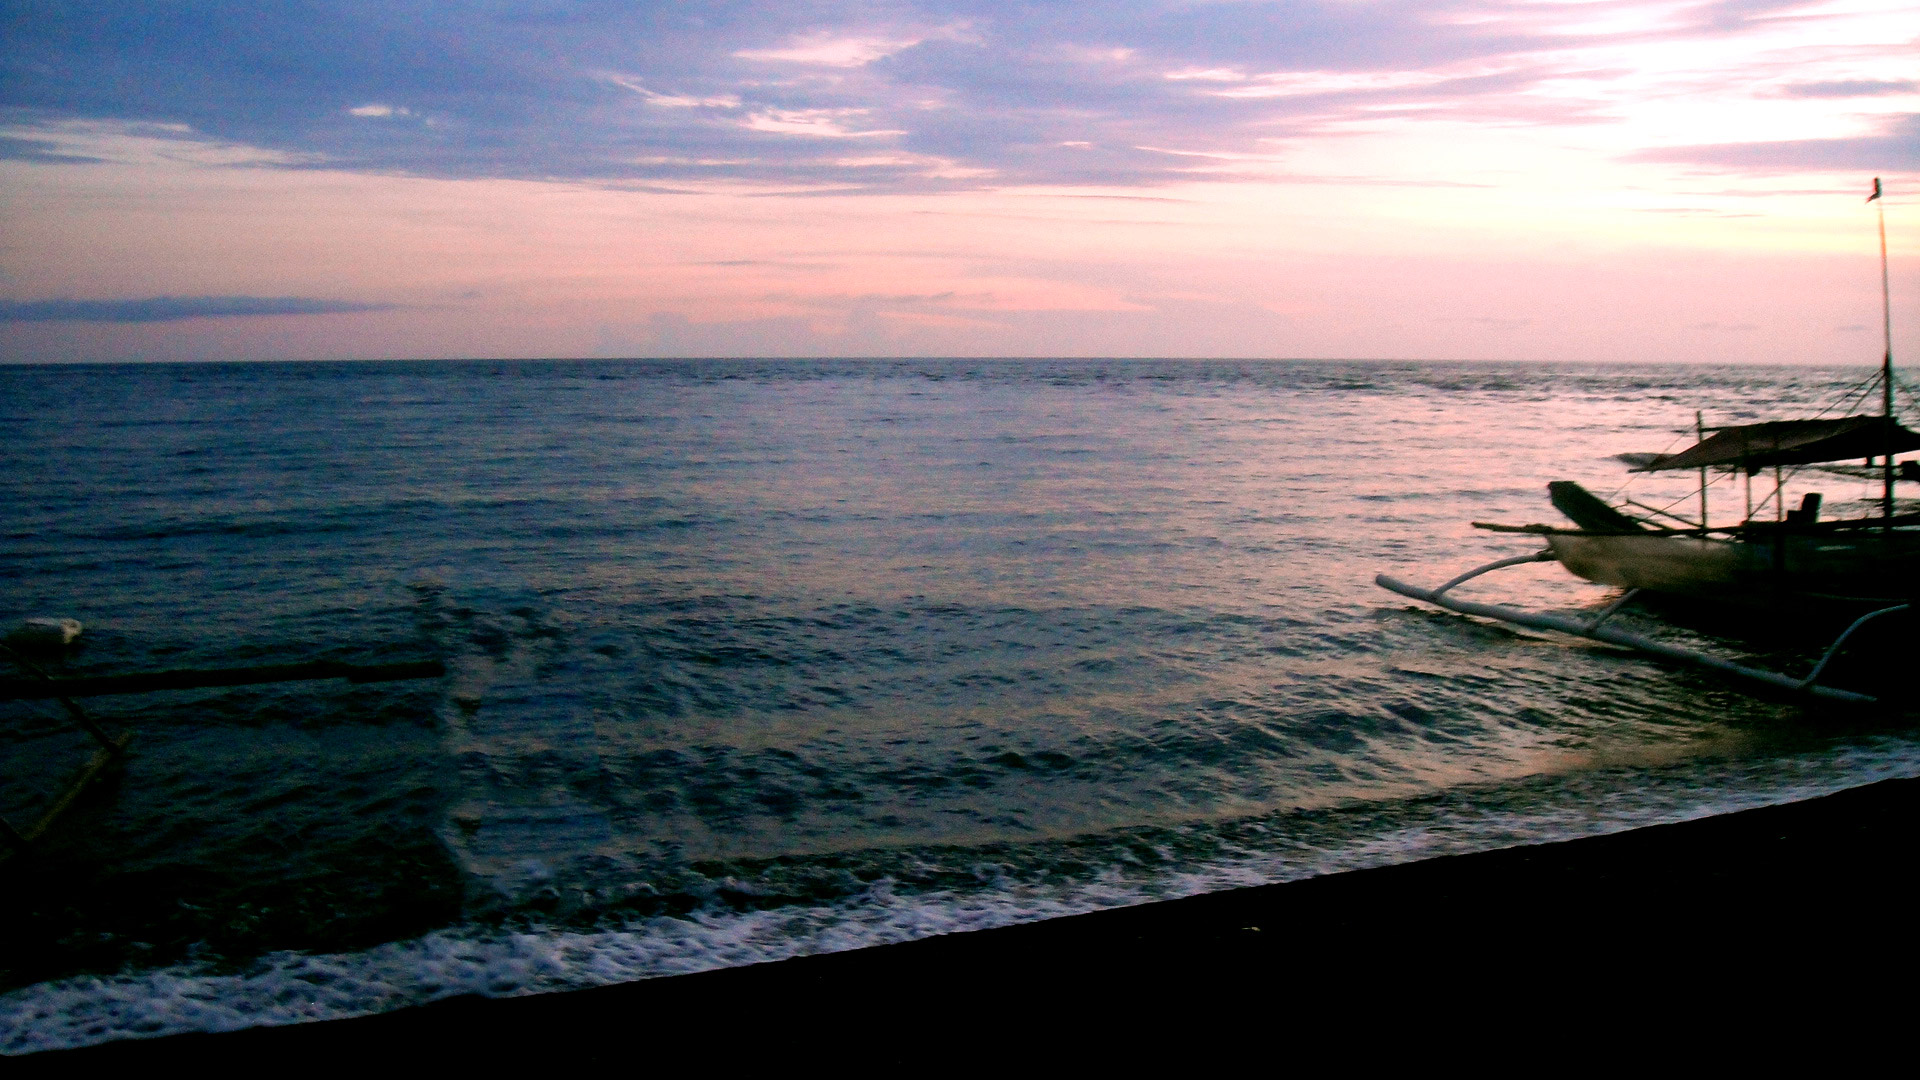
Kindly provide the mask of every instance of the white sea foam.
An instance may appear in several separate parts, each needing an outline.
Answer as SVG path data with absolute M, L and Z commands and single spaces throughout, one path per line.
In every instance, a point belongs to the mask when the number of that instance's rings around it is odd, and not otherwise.
M 758 963 L 995 927 L 1214 891 L 1542 840 L 1568 839 L 1808 798 L 1883 779 L 1920 775 L 1920 764 L 1897 746 L 1883 754 L 1868 746 L 1796 773 L 1788 764 L 1778 784 L 1734 787 L 1708 799 L 1699 791 L 1643 789 L 1630 798 L 1535 808 L 1525 816 L 1461 812 L 1389 830 L 1303 862 L 1300 856 L 1243 858 L 1145 880 L 1109 873 L 1091 882 L 1062 887 L 999 881 L 975 892 L 900 893 L 883 880 L 856 898 L 817 906 L 741 912 L 716 911 L 643 919 L 616 930 L 500 933 L 455 928 L 354 953 L 317 955 L 287 952 L 265 956 L 244 974 L 212 974 L 184 967 L 109 977 L 82 977 L 37 984 L 0 997 L 0 1053 L 15 1055 L 123 1039 L 289 1024 L 370 1014 L 466 994 L 506 997 L 575 989 Z
M 1146 897 L 1137 889 L 1088 885 L 1054 897 L 1017 893 L 986 897 L 933 896 L 897 897 L 884 881 L 856 901 L 811 908 L 745 912 L 708 912 L 641 920 L 622 930 L 475 934 L 455 929 L 350 954 L 277 953 L 264 958 L 244 974 L 208 974 L 180 968 L 115 977 L 84 977 L 40 984 L 0 998 L 0 1052 L 14 1054 L 194 1031 L 222 1031 L 363 1015 L 465 994 L 512 996 L 580 988 L 757 963 L 1047 918 L 1138 902 Z

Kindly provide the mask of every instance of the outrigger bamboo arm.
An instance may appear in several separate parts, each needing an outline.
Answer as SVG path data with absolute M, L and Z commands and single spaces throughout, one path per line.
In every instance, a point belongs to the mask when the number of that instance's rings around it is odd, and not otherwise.
M 1455 586 L 1498 568 L 1537 561 L 1554 561 L 1552 550 L 1500 560 L 1464 573 L 1434 590 L 1408 584 L 1384 573 L 1376 575 L 1375 583 L 1389 591 L 1463 614 L 1490 618 L 1520 626 L 1570 634 L 1728 673 L 1788 691 L 1849 704 L 1874 704 L 1879 700 L 1873 696 L 1817 684 L 1817 679 L 1847 639 L 1870 619 L 1906 609 L 1908 605 L 1889 607 L 1863 616 L 1837 638 L 1807 678 L 1799 679 L 1738 663 L 1604 625 L 1633 595 L 1631 591 L 1594 617 L 1581 619 L 1456 599 L 1446 595 Z
M 5 851 L 0 851 L 0 861 L 28 848 L 51 828 L 56 819 L 72 806 L 89 786 L 124 759 L 134 733 L 130 729 L 112 737 L 70 697 L 62 695 L 56 690 L 43 696 L 56 697 L 73 720 L 99 744 L 91 758 L 73 777 L 35 823 L 22 832 L 4 818 L 0 818 L 0 837 L 9 845 Z M 52 684 L 52 676 L 8 646 L 0 645 L 0 652 L 43 685 Z
M 77 772 L 37 820 L 22 832 L 0 817 L 0 837 L 8 841 L 13 850 L 23 849 L 47 833 L 57 819 L 68 810 L 84 791 L 111 767 L 115 766 L 124 756 L 133 736 L 133 731 L 126 731 L 97 749 L 86 764 Z M 0 851 L 1 862 L 13 851 Z
M 441 677 L 447 672 L 440 660 L 368 665 L 330 661 L 220 669 L 181 669 L 121 675 L 0 679 L 0 701 L 93 696 L 281 682 L 344 678 L 353 683 L 365 683 Z
M 0 817 L 0 862 L 28 848 L 51 828 L 56 819 L 72 806 L 91 784 L 124 759 L 133 734 L 130 730 L 111 737 L 74 701 L 75 697 L 337 678 L 364 683 L 444 676 L 446 669 L 440 660 L 364 665 L 331 661 L 221 669 L 184 669 L 110 676 L 57 677 L 51 675 L 10 648 L 0 644 L 0 654 L 11 659 L 33 677 L 0 680 L 0 700 L 57 699 L 77 723 L 100 744 L 95 753 L 62 790 L 35 823 L 22 830 Z

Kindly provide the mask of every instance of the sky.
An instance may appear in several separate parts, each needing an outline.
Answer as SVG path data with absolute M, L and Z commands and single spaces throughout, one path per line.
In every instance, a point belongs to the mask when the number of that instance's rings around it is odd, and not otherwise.
M 1109 356 L 1878 363 L 1883 331 L 1873 177 L 1884 182 L 1897 362 L 1920 355 L 1920 0 L 1235 0 L 615 3 L 604 0 L 308 0 L 298 3 L 0 1 L 0 361 L 723 356 Z

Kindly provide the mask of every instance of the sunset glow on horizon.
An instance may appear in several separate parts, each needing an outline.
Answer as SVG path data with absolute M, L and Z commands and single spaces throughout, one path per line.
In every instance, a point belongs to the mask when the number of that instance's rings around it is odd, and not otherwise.
M 266 14 L 216 5 L 14 5 L 0 77 L 0 359 L 13 361 L 628 356 L 1187 356 L 1877 363 L 1882 347 L 1872 177 L 1885 181 L 1897 363 L 1920 346 L 1920 6 L 1911 3 L 1667 2 L 1320 3 L 966 4 L 396 5 L 376 23 L 341 5 Z

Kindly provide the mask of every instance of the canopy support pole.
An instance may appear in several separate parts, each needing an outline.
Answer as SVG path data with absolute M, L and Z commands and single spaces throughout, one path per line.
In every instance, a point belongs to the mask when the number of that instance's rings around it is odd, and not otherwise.
M 1705 529 L 1709 528 L 1708 511 L 1708 468 L 1703 464 L 1699 470 L 1700 496 L 1700 528 Z M 1696 442 L 1705 442 L 1705 437 L 1702 411 L 1696 410 Z
M 1882 505 L 1882 517 L 1890 519 L 1893 515 L 1894 464 L 1893 459 L 1893 376 L 1891 358 L 1890 290 L 1883 202 L 1880 181 L 1876 176 L 1871 200 L 1876 203 L 1882 269 L 1884 353 L 1881 376 L 1883 416 L 1887 418 L 1882 469 L 1883 488 Z

